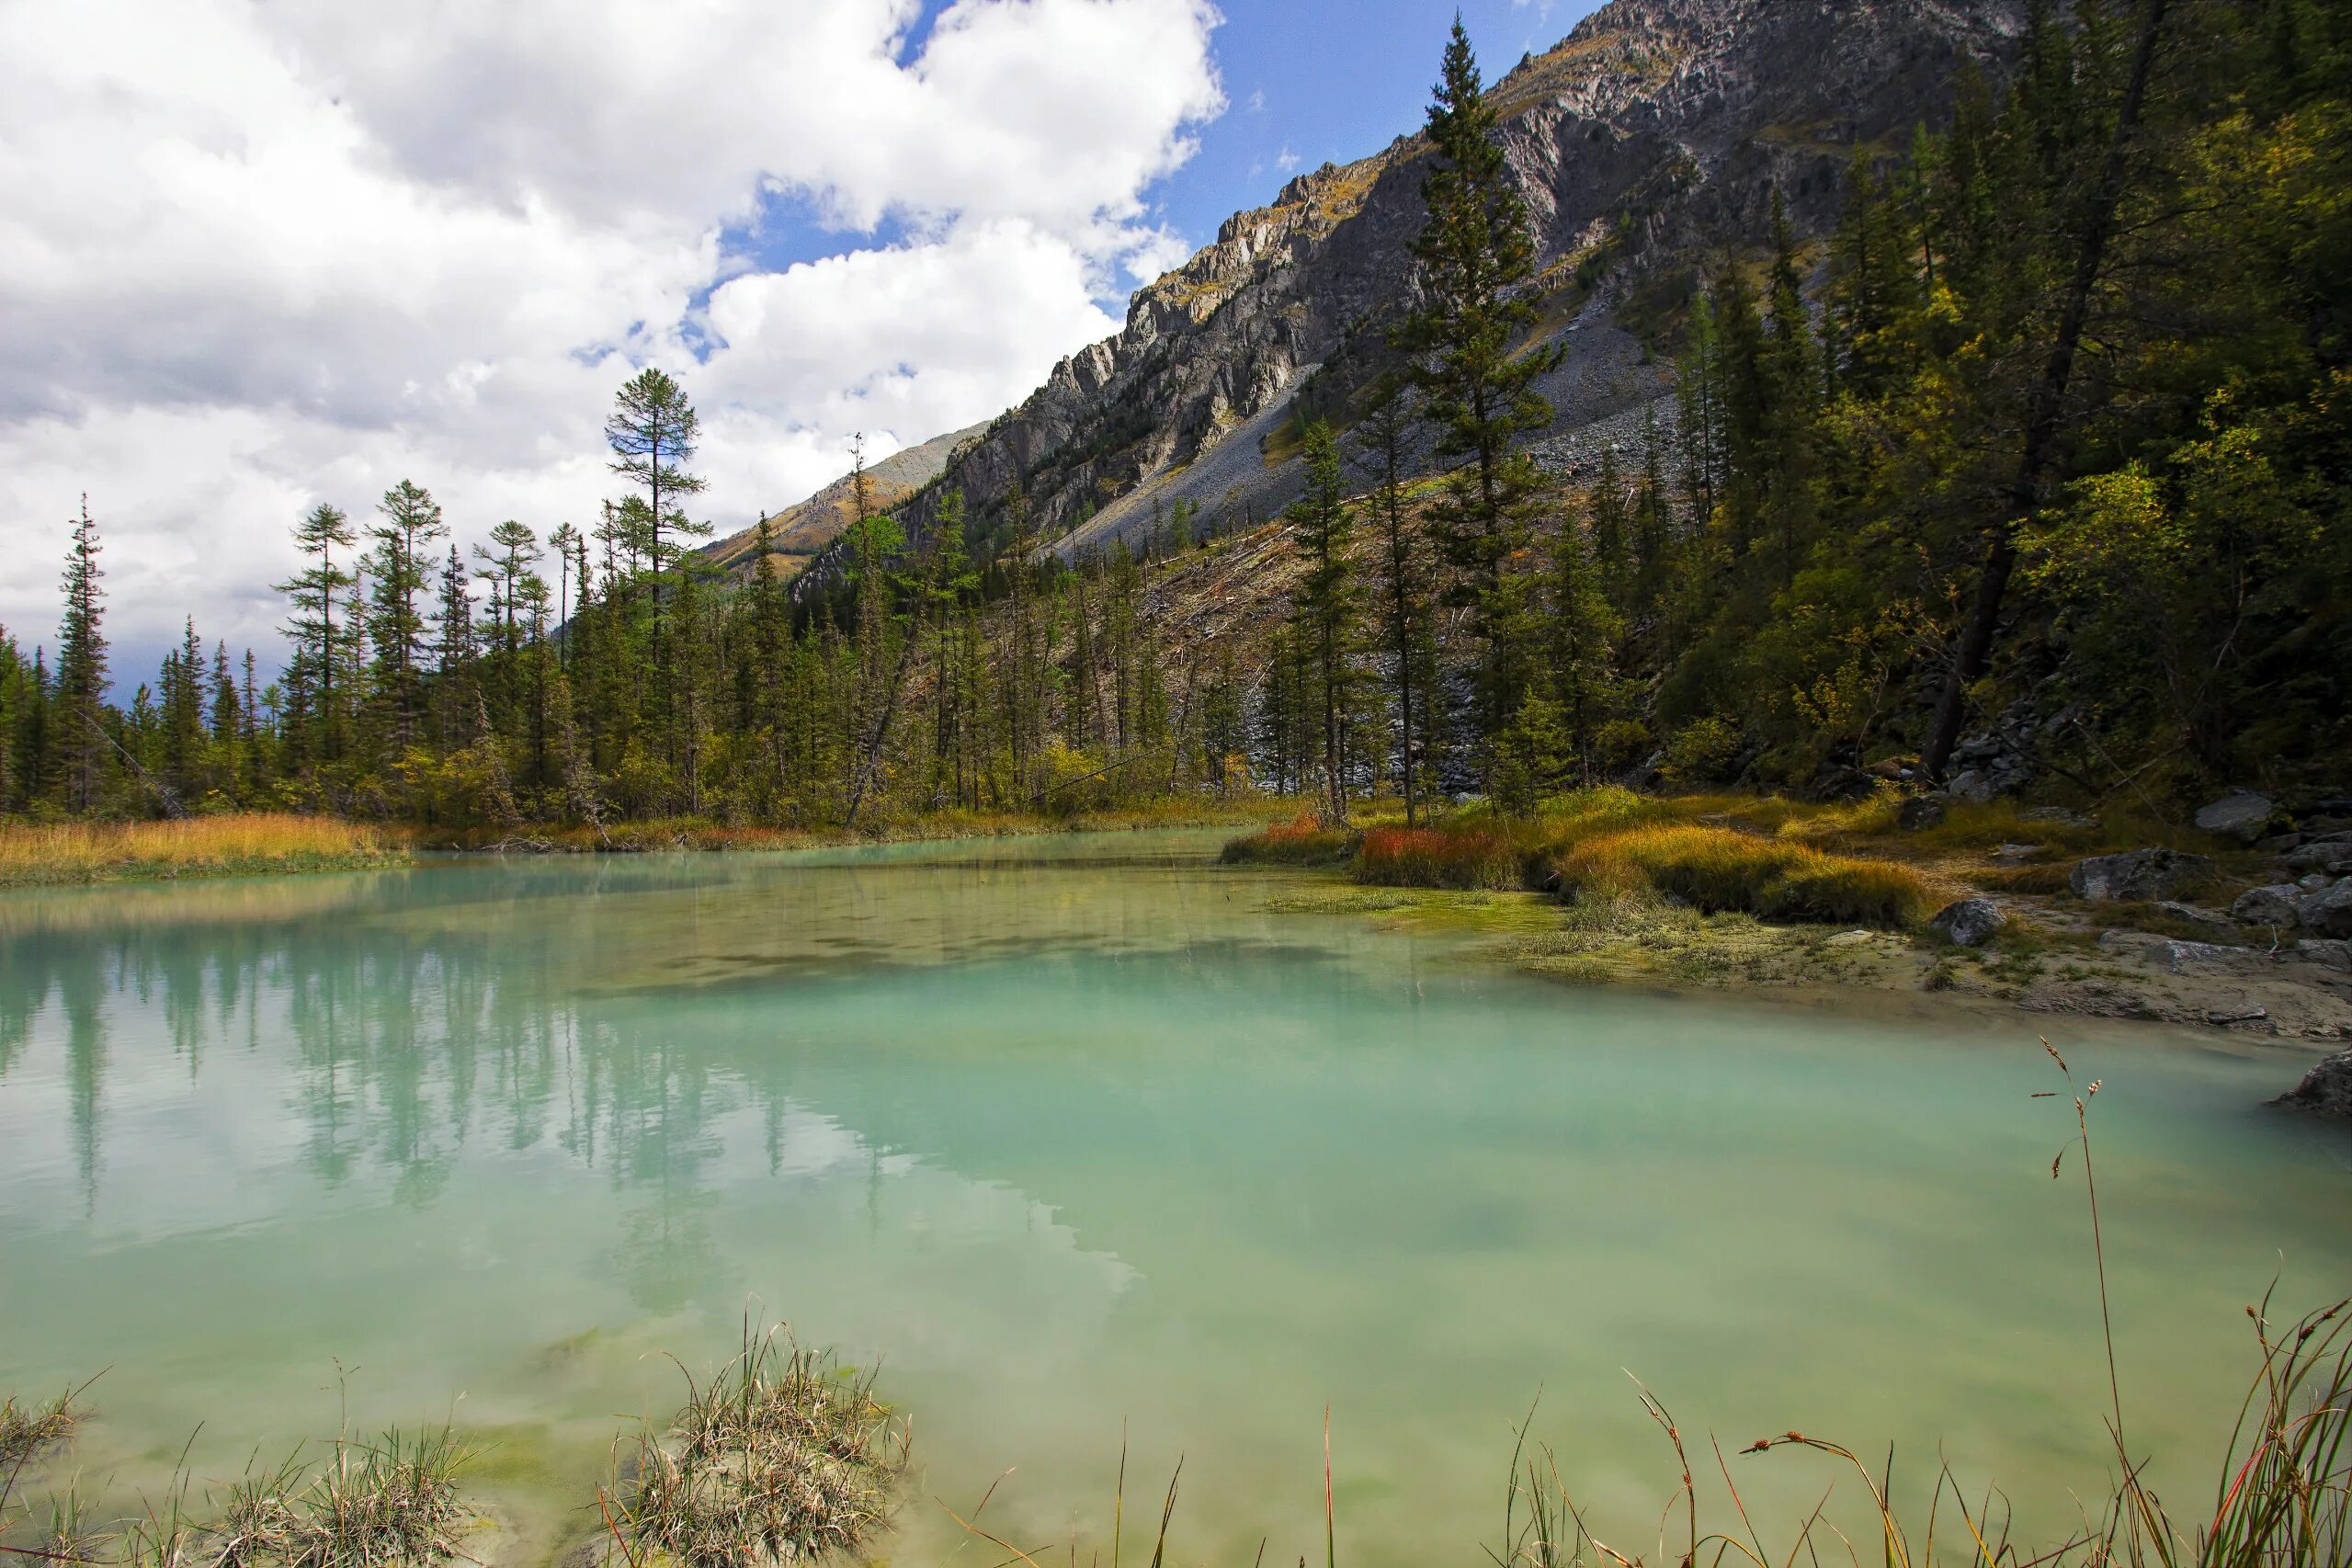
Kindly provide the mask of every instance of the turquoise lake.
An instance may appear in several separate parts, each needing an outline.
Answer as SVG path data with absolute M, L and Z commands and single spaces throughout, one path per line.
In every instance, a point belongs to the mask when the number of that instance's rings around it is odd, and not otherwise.
M 2276 1276 L 2289 1314 L 2352 1291 L 2352 1138 L 2264 1109 L 2315 1052 L 2224 1036 L 1860 996 L 1854 1011 L 1572 988 L 1514 972 L 1466 934 L 1267 907 L 1312 878 L 1215 867 L 1216 834 L 1163 833 L 800 855 L 453 860 L 396 872 L 0 894 L 0 1392 L 42 1394 L 103 1369 L 96 1418 L 55 1474 L 113 1504 L 160 1486 L 185 1448 L 199 1488 L 337 1427 L 449 1419 L 487 1445 L 473 1486 L 503 1522 L 501 1560 L 544 1562 L 579 1536 L 617 1431 L 677 1403 L 680 1361 L 699 1373 L 732 1350 L 747 1312 L 881 1369 L 881 1392 L 914 1416 L 915 1464 L 891 1561 L 992 1568 L 1005 1554 L 954 1525 L 1006 1470 L 982 1521 L 1028 1551 L 1107 1548 L 1123 1430 L 1129 1446 L 1128 1550 L 1182 1456 L 1175 1555 L 1188 1562 L 1322 1561 L 1324 1411 L 1330 1410 L 1339 1558 L 1347 1563 L 1480 1562 L 1498 1538 L 1513 1427 L 1528 1414 L 1598 1527 L 1648 1555 L 1678 1474 L 1629 1373 L 1724 1451 L 1794 1427 L 1894 1460 L 1899 1491 L 1923 1498 L 1939 1452 L 1973 1488 L 2004 1487 L 2026 1539 L 2056 1538 L 2108 1479 L 2106 1368 L 2080 1172 L 2050 1168 L 2074 1125 L 2042 1034 L 2088 1079 L 2129 1440 L 2193 1514 L 2204 1502 L 2253 1360 L 2245 1308 Z M 1835 1474 L 1816 1455 L 1729 1459 L 1744 1494 L 1771 1520 L 1809 1508 Z

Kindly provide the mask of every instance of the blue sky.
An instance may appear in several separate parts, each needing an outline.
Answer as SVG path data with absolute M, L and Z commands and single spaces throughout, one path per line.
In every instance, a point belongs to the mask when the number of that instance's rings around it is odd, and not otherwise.
M 1145 192 L 1156 216 L 1195 247 L 1210 241 L 1226 216 L 1267 203 L 1294 173 L 1365 156 L 1421 124 L 1456 6 L 1451 0 L 1221 0 L 1224 20 L 1211 38 L 1229 107 L 1199 131 L 1199 151 L 1184 166 Z M 1506 73 L 1526 52 L 1544 51 L 1562 39 L 1600 0 L 1463 0 L 1460 9 L 1489 82 Z M 762 269 L 832 256 L 848 245 L 893 244 L 903 233 L 890 217 L 869 234 L 852 235 L 822 227 L 805 202 L 770 201 L 757 236 L 730 236 Z M 900 55 L 908 63 L 919 56 L 932 22 L 950 0 L 925 0 L 923 16 Z
M 704 515 L 730 531 L 837 478 L 861 437 L 870 456 L 989 417 L 1028 396 L 1062 358 L 1118 331 L 1133 278 L 1177 263 L 1235 210 L 1265 205 L 1295 171 L 1369 154 L 1421 123 L 1454 0 L 1223 0 L 1213 17 L 1202 0 L 965 0 L 949 28 L 949 0 L 709 0 L 689 28 L 664 28 L 666 0 L 502 0 L 451 26 L 445 9 L 207 0 L 80 0 L 16 8 L 0 83 L 1 202 L 26 241 L 1 249 L 0 399 L 0 557 L 36 564 L 0 578 L 0 628 L 28 643 L 50 640 L 65 528 L 85 490 L 108 543 L 109 623 L 126 680 L 143 679 L 191 611 L 200 633 L 274 660 L 286 607 L 269 585 L 300 569 L 288 530 L 323 500 L 364 521 L 399 480 L 430 488 L 465 546 L 509 517 L 540 530 L 592 521 L 612 489 L 601 434 L 616 385 L 646 363 L 681 374 L 703 415 Z M 1462 0 L 1490 78 L 1567 33 L 1592 0 Z M 745 202 L 772 188 L 807 192 L 744 222 Z M 338 236 L 388 233 L 399 245 L 354 248 Z

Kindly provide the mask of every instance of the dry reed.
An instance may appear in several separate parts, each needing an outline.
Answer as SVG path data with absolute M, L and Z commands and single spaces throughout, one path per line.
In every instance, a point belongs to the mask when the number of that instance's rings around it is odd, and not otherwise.
M 173 877 L 363 867 L 400 860 L 406 853 L 399 837 L 381 829 L 333 818 L 278 813 L 252 813 L 148 822 L 0 824 L 0 886 L 69 884 L 132 877 Z

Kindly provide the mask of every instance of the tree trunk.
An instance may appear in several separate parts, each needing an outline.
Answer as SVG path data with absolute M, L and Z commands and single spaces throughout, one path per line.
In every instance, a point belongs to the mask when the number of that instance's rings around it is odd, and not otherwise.
M 1987 669 L 2005 593 L 2016 565 L 2015 527 L 2038 507 L 2058 434 L 2059 421 L 2094 292 L 2122 199 L 2130 142 L 2139 122 L 2169 0 L 2144 0 L 2132 67 L 2077 255 L 2057 334 L 2031 401 L 2018 470 L 2007 494 L 2011 514 L 1995 524 L 1950 673 L 1921 761 L 1927 778 L 1941 783 L 1965 716 L 1967 687 Z

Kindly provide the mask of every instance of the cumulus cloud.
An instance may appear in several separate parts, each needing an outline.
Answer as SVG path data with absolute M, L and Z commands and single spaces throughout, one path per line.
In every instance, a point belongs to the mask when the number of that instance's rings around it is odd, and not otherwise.
M 358 511 L 403 475 L 433 487 L 466 534 L 510 515 L 541 527 L 588 517 L 608 488 L 597 437 L 614 386 L 642 362 L 681 374 L 705 415 L 709 515 L 731 528 L 835 476 L 853 430 L 881 450 L 986 417 L 1035 386 L 1057 357 L 1116 328 L 1105 303 L 1183 257 L 1185 244 L 1149 218 L 1144 192 L 1192 153 L 1194 130 L 1222 110 L 1207 0 L 954 0 L 923 31 L 918 0 L 511 0 L 495 6 L 357 7 L 329 0 L 0 0 L 0 622 L 27 642 L 49 636 L 63 521 L 85 488 L 107 537 L 117 639 L 158 644 L 186 608 L 207 634 L 267 644 L 279 609 L 257 586 L 291 569 L 286 528 L 319 498 Z M 779 199 L 832 229 L 824 258 L 767 270 L 752 249 Z

